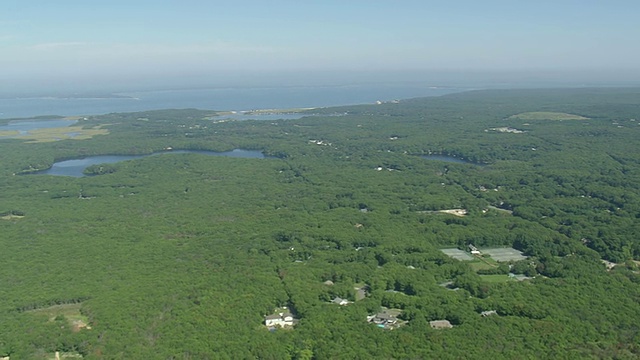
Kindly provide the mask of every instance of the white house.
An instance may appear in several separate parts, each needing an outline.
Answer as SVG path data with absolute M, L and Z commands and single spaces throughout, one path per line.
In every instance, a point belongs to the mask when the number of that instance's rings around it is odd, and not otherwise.
M 472 255 L 481 255 L 481 253 L 473 244 L 469 244 L 468 246 L 470 250 Z
M 279 313 L 265 316 L 265 325 L 268 327 L 274 327 L 278 326 L 282 327 L 293 326 L 294 324 L 294 318 L 292 314 L 287 312 L 288 313 Z
M 485 317 L 493 315 L 497 315 L 497 311 L 495 310 L 490 310 L 488 311 L 482 311 L 481 314 L 482 317 Z

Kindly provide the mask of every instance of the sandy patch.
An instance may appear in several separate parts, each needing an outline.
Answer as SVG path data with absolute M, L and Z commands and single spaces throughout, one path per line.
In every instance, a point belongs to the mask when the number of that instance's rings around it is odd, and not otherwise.
M 5 220 L 7 220 L 20 219 L 25 217 L 23 216 L 11 214 L 3 216 L 1 216 L 0 219 Z
M 465 209 L 449 209 L 445 210 L 440 210 L 437 212 L 450 214 L 461 217 L 468 215 L 468 211 Z

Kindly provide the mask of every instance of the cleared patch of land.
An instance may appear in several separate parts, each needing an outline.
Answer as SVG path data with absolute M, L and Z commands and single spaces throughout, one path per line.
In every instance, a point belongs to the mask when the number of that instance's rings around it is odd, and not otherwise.
M 489 205 L 488 208 L 496 211 L 511 215 L 513 214 L 513 212 L 512 210 L 504 209 L 497 207 Z
M 493 259 L 498 262 L 518 261 L 528 258 L 522 254 L 522 252 L 512 248 L 489 248 L 487 249 L 481 249 L 482 253 L 487 254 Z
M 488 258 L 489 259 L 485 259 L 474 261 L 467 264 L 475 271 L 484 270 L 488 270 L 496 268 L 498 266 L 496 262 L 492 259 Z
M 525 131 L 509 127 L 500 127 L 496 128 L 491 128 L 484 131 L 493 131 L 503 133 L 514 133 L 519 134 L 527 132 Z
M 573 114 L 564 113 L 560 112 L 526 112 L 510 116 L 508 119 L 512 120 L 516 119 L 521 120 L 588 120 L 588 118 Z
M 461 217 L 467 216 L 468 212 L 466 209 L 444 209 L 446 210 L 428 211 L 417 211 L 417 213 L 424 214 L 433 214 L 442 213 L 449 214 Z
M 48 354 L 47 359 L 52 360 L 69 359 L 78 358 L 82 358 L 84 357 L 80 354 L 76 352 L 63 352 L 57 351 L 53 354 Z
M 25 216 L 19 215 L 10 214 L 8 215 L 0 216 L 0 219 L 5 220 L 20 219 L 24 217 Z
M 75 303 L 73 304 L 68 304 L 56 305 L 40 309 L 30 310 L 29 313 L 42 315 L 46 315 L 49 321 L 53 321 L 60 317 L 64 317 L 75 332 L 85 328 L 90 329 L 92 328 L 88 324 L 89 321 L 87 316 L 80 313 L 81 303 Z
M 358 283 L 360 284 L 355 284 L 354 289 L 356 291 L 355 298 L 357 302 L 366 298 L 366 292 L 368 287 L 369 286 L 363 283 Z
M 451 248 L 447 249 L 441 249 L 442 252 L 447 255 L 457 260 L 463 261 L 467 261 L 474 260 L 474 258 L 468 253 L 462 250 L 455 248 Z
M 468 212 L 467 211 L 466 209 L 448 209 L 446 210 L 440 210 L 437 212 L 445 213 L 461 217 L 466 216 Z

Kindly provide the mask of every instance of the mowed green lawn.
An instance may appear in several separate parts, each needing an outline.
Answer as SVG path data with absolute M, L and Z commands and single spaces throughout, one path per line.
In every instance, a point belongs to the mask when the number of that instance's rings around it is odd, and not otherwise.
M 492 262 L 496 262 L 490 259 L 489 260 L 489 264 L 485 262 L 477 260 L 472 262 L 467 263 L 474 271 L 494 269 L 497 265 L 498 264 L 494 265 L 490 264 Z

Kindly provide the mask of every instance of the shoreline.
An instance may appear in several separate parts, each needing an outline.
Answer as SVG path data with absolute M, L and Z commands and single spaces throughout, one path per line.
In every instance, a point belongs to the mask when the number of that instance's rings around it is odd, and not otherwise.
M 323 108 L 324 107 L 303 107 L 299 108 L 287 108 L 277 109 L 277 108 L 246 110 L 232 110 L 218 111 L 206 109 L 194 109 L 201 111 L 212 111 L 214 117 L 223 116 L 245 115 L 246 116 L 276 115 L 297 114 L 312 110 Z M 0 118 L 0 126 L 8 124 L 15 121 L 22 121 L 26 122 L 33 121 L 57 121 L 61 120 L 76 121 L 86 120 L 90 116 L 100 116 L 108 114 L 104 114 L 88 115 L 71 115 L 67 116 L 59 115 L 41 115 L 30 117 L 8 118 Z M 115 113 L 135 113 L 149 111 L 155 111 L 174 110 L 167 107 L 167 109 L 133 111 L 129 112 L 125 111 Z

